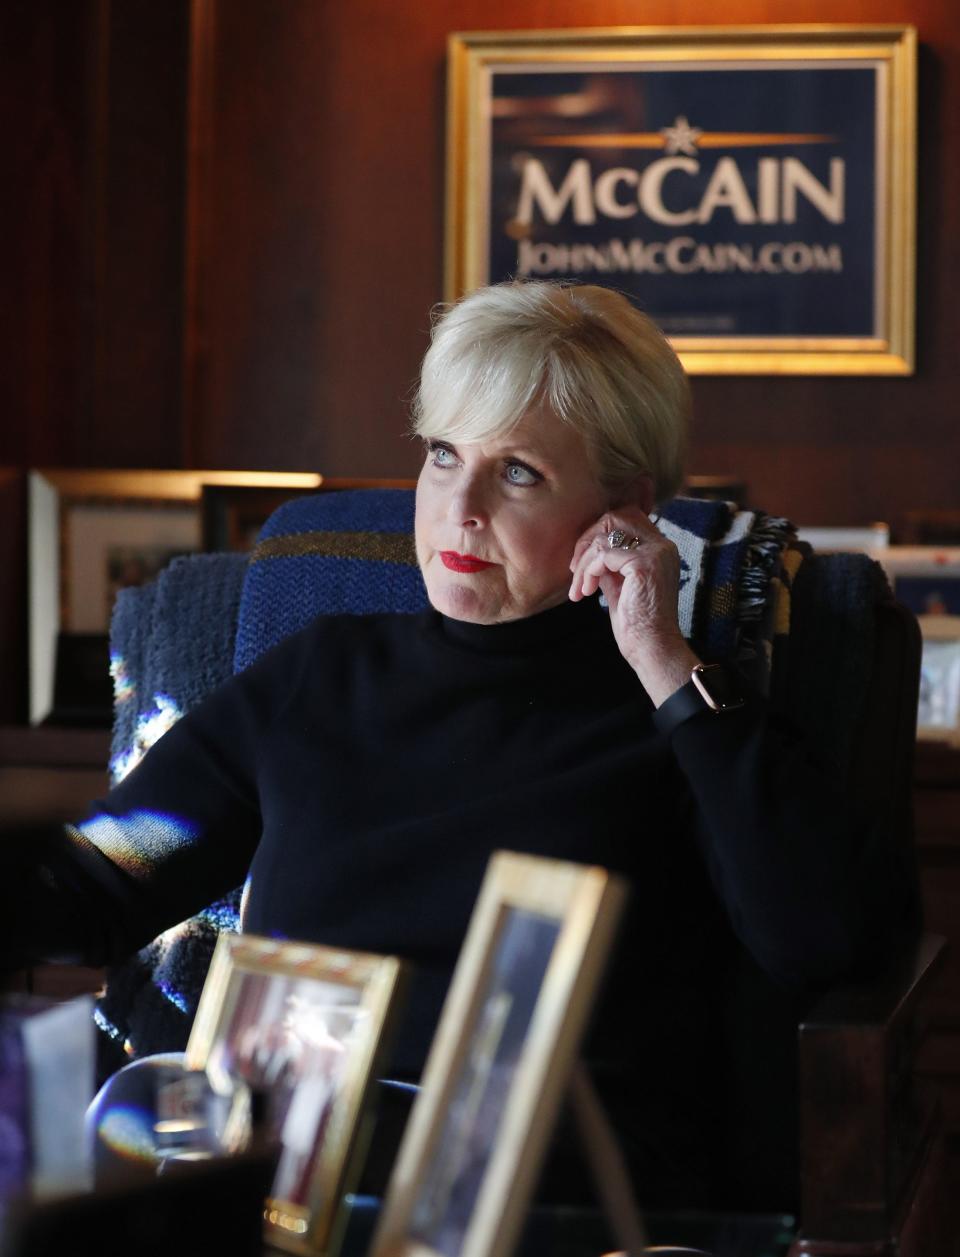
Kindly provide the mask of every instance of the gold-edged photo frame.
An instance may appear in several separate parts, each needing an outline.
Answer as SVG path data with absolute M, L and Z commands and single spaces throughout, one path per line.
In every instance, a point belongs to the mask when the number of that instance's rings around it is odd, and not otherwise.
M 90 470 L 39 468 L 28 473 L 28 605 L 29 723 L 38 724 L 54 712 L 54 678 L 59 639 L 66 634 L 91 644 L 101 637 L 104 659 L 112 599 L 119 588 L 152 578 L 173 556 L 205 549 L 201 516 L 201 502 L 204 486 L 288 493 L 318 489 L 324 478 L 317 473 L 198 470 Z
M 570 1087 L 579 1043 L 626 896 L 624 883 L 604 869 L 500 851 L 491 859 L 471 921 L 393 1172 L 370 1257 L 431 1257 L 455 1251 L 465 1257 L 504 1257 L 512 1251 L 561 1102 Z
M 347 1217 L 344 1199 L 359 1172 L 370 1131 L 369 1097 L 388 1039 L 403 971 L 398 959 L 249 935 L 220 935 L 186 1050 L 186 1068 L 205 1069 L 215 1089 L 227 1089 L 236 1078 L 268 1093 L 270 1133 L 280 1149 L 274 1181 L 264 1211 L 265 1240 L 272 1246 L 297 1254 L 336 1257 Z
M 649 313 L 667 333 L 689 372 L 696 374 L 911 374 L 914 368 L 916 130 L 916 31 L 909 25 L 819 25 L 814 26 L 644 27 L 457 33 L 449 39 L 445 286 L 450 301 L 481 285 L 513 277 L 564 279 L 617 287 Z

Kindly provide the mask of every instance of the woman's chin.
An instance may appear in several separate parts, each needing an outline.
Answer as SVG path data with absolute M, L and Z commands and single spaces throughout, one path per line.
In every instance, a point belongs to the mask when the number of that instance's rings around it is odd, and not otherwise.
M 490 591 L 481 591 L 468 583 L 451 579 L 427 584 L 428 597 L 434 609 L 449 618 L 476 624 L 490 624 L 498 622 L 502 618 L 499 602 L 490 596 Z

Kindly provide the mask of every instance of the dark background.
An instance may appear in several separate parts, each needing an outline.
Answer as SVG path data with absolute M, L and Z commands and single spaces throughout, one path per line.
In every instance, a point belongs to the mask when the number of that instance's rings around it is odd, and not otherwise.
M 406 402 L 426 340 L 429 306 L 441 299 L 446 37 L 452 30 L 715 23 L 719 12 L 708 0 L 97 0 L 6 0 L 0 15 L 0 98 L 2 102 L 0 238 L 0 657 L 19 641 L 24 579 L 21 470 L 29 466 L 208 467 L 316 470 L 334 476 L 402 476 L 415 472 L 418 451 L 404 433 Z M 729 0 L 721 14 L 728 23 L 914 22 L 921 40 L 919 106 L 918 361 L 913 378 L 696 377 L 693 472 L 731 475 L 747 483 L 753 501 L 805 524 L 850 524 L 885 518 L 896 529 L 908 508 L 960 507 L 956 441 L 958 355 L 960 36 L 953 0 Z M 0 694 L 0 719 L 8 719 L 21 699 Z

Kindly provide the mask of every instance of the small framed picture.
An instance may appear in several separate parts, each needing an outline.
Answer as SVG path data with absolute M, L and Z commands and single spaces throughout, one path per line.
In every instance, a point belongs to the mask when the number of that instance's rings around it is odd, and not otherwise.
M 625 885 L 603 869 L 508 853 L 497 853 L 491 860 L 472 918 L 392 1176 L 370 1257 L 504 1257 L 511 1253 L 561 1101 L 567 1092 L 582 1032 L 625 899 Z
M 216 1089 L 227 1089 L 233 1079 L 267 1092 L 269 1133 L 281 1149 L 271 1192 L 265 1204 L 265 1237 L 270 1245 L 300 1254 L 336 1254 L 346 1219 L 342 1203 L 359 1170 L 368 1130 L 367 1098 L 384 1050 L 401 977 L 398 959 L 246 935 L 222 935 L 218 941 L 185 1055 L 188 1068 L 205 1069 Z
M 923 638 L 918 726 L 918 735 L 921 739 L 946 741 L 960 747 L 960 615 L 935 615 L 919 617 Z
M 33 725 L 49 718 L 54 710 L 55 659 L 64 634 L 101 637 L 104 658 L 113 602 L 119 589 L 151 580 L 176 556 L 204 549 L 201 521 L 201 497 L 205 485 L 287 494 L 317 488 L 323 478 L 319 474 L 216 471 L 37 469 L 28 475 L 28 616 L 30 687 L 29 716 Z

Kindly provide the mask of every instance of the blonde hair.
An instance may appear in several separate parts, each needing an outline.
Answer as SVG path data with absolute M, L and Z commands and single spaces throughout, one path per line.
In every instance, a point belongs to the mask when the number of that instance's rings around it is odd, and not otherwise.
M 614 491 L 643 475 L 651 476 L 658 503 L 675 494 L 682 480 L 690 406 L 689 384 L 677 356 L 655 324 L 622 295 L 610 289 L 544 281 L 510 281 L 474 291 L 456 303 L 438 307 L 413 406 L 413 431 L 424 439 L 476 442 L 507 434 L 532 406 L 545 403 L 559 419 L 581 431 L 601 482 Z

